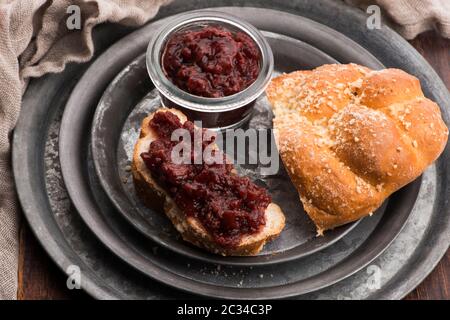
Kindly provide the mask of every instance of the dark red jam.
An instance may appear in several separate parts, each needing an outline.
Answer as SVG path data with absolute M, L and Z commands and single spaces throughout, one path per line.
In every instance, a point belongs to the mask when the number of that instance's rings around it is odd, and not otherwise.
M 150 123 L 150 127 L 158 132 L 159 137 L 150 144 L 149 151 L 141 154 L 141 156 L 152 175 L 158 182 L 170 195 L 186 216 L 197 217 L 219 246 L 232 248 L 238 245 L 243 235 L 253 234 L 261 230 L 265 223 L 265 210 L 271 201 L 271 199 L 266 190 L 256 185 L 248 178 L 232 173 L 233 165 L 225 161 L 208 164 L 202 161 L 202 164 L 194 164 L 194 141 L 191 145 L 191 164 L 176 164 L 172 161 L 171 154 L 173 147 L 180 142 L 171 140 L 171 135 L 174 130 L 180 128 L 187 129 L 192 137 L 194 137 L 194 130 L 199 130 L 189 120 L 182 124 L 177 116 L 170 112 L 157 112 Z M 215 141 L 214 137 L 208 140 L 203 128 L 202 150 Z M 216 151 L 221 159 L 225 159 L 225 155 L 220 151 Z
M 246 34 L 242 32 L 234 33 L 220 26 L 207 26 L 200 29 L 180 31 L 172 35 L 167 42 L 162 58 L 162 63 L 164 71 L 170 80 L 181 89 L 194 95 L 215 98 L 231 95 L 242 91 L 254 82 L 258 76 L 260 69 L 260 52 L 255 42 Z

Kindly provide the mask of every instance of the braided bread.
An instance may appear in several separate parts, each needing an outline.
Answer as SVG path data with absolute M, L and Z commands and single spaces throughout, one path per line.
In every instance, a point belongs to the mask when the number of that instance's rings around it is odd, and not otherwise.
M 350 222 L 372 213 L 390 195 L 419 176 L 442 152 L 447 142 L 448 130 L 442 119 L 438 105 L 424 96 L 418 79 L 398 69 L 388 69 L 377 71 L 353 64 L 343 65 L 325 65 L 310 71 L 299 71 L 282 75 L 272 80 L 266 91 L 274 112 L 274 126 L 280 155 L 295 186 L 306 211 L 317 227 L 319 233 Z

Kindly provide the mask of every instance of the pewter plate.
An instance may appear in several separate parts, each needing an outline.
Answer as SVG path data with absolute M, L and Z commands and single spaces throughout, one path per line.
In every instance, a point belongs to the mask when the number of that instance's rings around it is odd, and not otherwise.
M 71 65 L 61 74 L 47 76 L 31 83 L 24 97 L 21 116 L 14 135 L 13 154 L 14 173 L 19 196 L 25 215 L 38 239 L 58 266 L 65 272 L 70 265 L 78 265 L 83 273 L 82 288 L 96 298 L 123 299 L 154 299 L 188 297 L 142 275 L 133 268 L 129 267 L 103 246 L 90 231 L 73 208 L 61 177 L 58 154 L 58 132 L 61 113 L 70 92 L 87 66 Z M 419 284 L 434 267 L 448 248 L 450 231 L 449 211 L 445 195 L 450 194 L 448 179 L 449 150 L 448 146 L 436 164 L 424 173 L 418 199 L 403 230 L 384 253 L 371 263 L 370 267 L 332 285 L 329 281 L 323 289 L 297 296 L 301 299 L 365 299 L 382 298 L 397 299 L 402 297 Z M 305 41 L 330 54 L 342 62 L 349 62 L 345 50 L 334 49 L 335 32 L 321 25 L 295 15 L 300 14 L 332 27 L 357 41 L 367 48 L 387 66 L 399 67 L 419 77 L 426 95 L 441 104 L 444 120 L 449 123 L 449 109 L 450 98 L 447 89 L 433 70 L 411 46 L 385 25 L 368 36 L 365 26 L 366 15 L 339 2 L 328 0 L 259 1 L 247 0 L 245 4 L 250 6 L 274 8 L 285 12 L 251 8 L 232 8 L 220 9 L 232 13 L 247 11 L 249 18 L 252 22 L 259 19 L 272 21 L 271 30 Z M 386 240 L 383 235 L 392 226 L 386 223 L 375 230 L 362 230 L 370 232 L 371 242 L 354 235 L 358 228 L 363 228 L 372 219 L 365 219 L 348 235 L 328 249 L 300 260 L 304 272 L 310 271 L 306 266 L 317 266 L 324 259 L 335 261 L 351 249 L 353 243 L 360 241 L 366 244 L 359 251 L 365 253 L 374 251 L 374 242 Z M 189 3 L 176 1 L 161 10 L 159 18 L 186 10 L 215 5 L 243 5 L 245 1 L 224 0 L 216 2 L 200 1 Z M 97 53 L 127 31 L 116 26 L 106 25 L 94 30 L 95 44 Z M 119 61 L 101 80 L 105 85 L 130 61 Z M 379 288 L 369 287 L 373 266 L 383 271 Z M 330 35 L 330 41 L 318 40 L 310 29 L 322 30 Z M 351 254 L 346 261 L 361 263 L 362 255 Z M 308 30 L 300 38 L 296 36 L 299 29 Z M 100 225 L 106 223 L 100 218 L 92 221 Z M 88 97 L 98 101 L 101 95 Z M 128 37 L 131 43 L 137 34 Z M 107 214 L 118 219 L 113 211 Z M 139 240 L 150 247 L 144 238 Z M 131 260 L 135 258 L 130 250 Z M 258 298 L 258 292 L 251 297 Z M 89 126 L 83 129 L 89 131 Z
M 278 238 L 267 244 L 259 255 L 254 257 L 225 257 L 208 253 L 185 242 L 163 213 L 145 207 L 136 194 L 130 169 L 134 146 L 137 140 L 143 118 L 160 107 L 161 103 L 157 92 L 149 79 L 143 54 L 134 60 L 118 74 L 105 91 L 99 103 L 93 119 L 91 141 L 94 165 L 102 186 L 112 202 L 128 221 L 145 235 L 164 247 L 171 249 L 180 254 L 212 263 L 247 266 L 266 265 L 293 260 L 321 250 L 336 242 L 356 226 L 357 222 L 329 231 L 322 237 L 317 237 L 315 227 L 304 211 L 295 188 L 292 184 L 278 156 L 279 169 L 270 175 L 265 175 L 259 166 L 251 165 L 236 166 L 239 172 L 250 177 L 257 183 L 267 188 L 275 203 L 280 205 L 286 217 L 286 227 Z M 303 69 L 311 69 L 327 63 L 338 63 L 333 58 L 303 42 L 277 34 L 263 32 L 275 55 L 275 67 L 274 76 L 286 72 Z M 257 100 L 251 119 L 244 129 L 251 128 L 256 130 L 271 129 L 273 116 L 266 98 L 263 96 Z M 66 121 L 62 130 L 70 137 L 75 125 L 70 121 Z M 106 61 L 102 68 L 109 67 Z M 98 70 L 97 75 L 103 71 Z
M 90 149 L 86 135 L 92 120 L 92 114 L 96 107 L 109 72 L 119 61 L 132 60 L 139 53 L 137 45 L 145 47 L 153 29 L 151 25 L 133 34 L 136 38 L 126 38 L 118 42 L 97 59 L 79 81 L 67 102 L 60 128 L 59 145 L 62 174 L 71 199 L 84 221 L 99 239 L 119 257 L 152 278 L 185 291 L 218 298 L 276 298 L 289 297 L 316 290 L 334 283 L 354 273 L 379 255 L 389 244 L 401 230 L 415 201 L 420 184 L 420 179 L 399 191 L 380 209 L 375 217 L 365 220 L 351 231 L 343 242 L 338 241 L 334 246 L 298 260 L 293 260 L 275 265 L 241 266 L 222 266 L 171 254 L 162 246 L 155 252 L 150 248 L 148 242 L 140 241 L 129 226 L 116 218 L 117 213 L 100 186 L 98 179 L 92 167 Z M 335 34 L 335 46 L 348 51 L 349 60 L 365 65 L 375 64 L 381 66 L 369 54 L 341 35 Z M 138 89 L 145 93 L 152 86 L 146 82 L 149 78 L 142 76 L 137 79 L 119 84 L 123 77 L 116 78 L 117 85 L 116 90 L 120 87 L 128 87 L 130 91 Z M 117 111 L 103 114 L 114 119 L 128 116 L 127 112 L 121 113 Z M 131 64 L 131 69 L 145 74 L 145 69 L 142 64 Z M 107 159 L 98 164 L 115 168 L 112 161 Z M 121 130 L 117 130 L 115 140 L 113 133 L 110 139 L 118 142 Z M 328 33 L 317 32 L 316 37 L 330 37 Z M 113 142 L 99 147 L 106 150 L 115 144 Z M 133 43 L 135 52 L 126 43 Z M 116 106 L 122 106 L 121 102 L 125 103 L 123 97 Z M 265 25 L 257 25 L 263 30 Z M 107 100 L 111 100 L 111 95 L 107 95 Z M 117 184 L 111 187 L 123 187 Z M 316 259 L 320 256 L 327 258 Z

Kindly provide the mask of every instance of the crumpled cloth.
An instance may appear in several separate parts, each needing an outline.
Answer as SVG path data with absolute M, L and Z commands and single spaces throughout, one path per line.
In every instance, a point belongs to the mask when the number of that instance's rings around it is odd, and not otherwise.
M 104 22 L 110 22 L 133 26 L 140 26 L 156 15 L 160 7 L 171 0 L 0 0 L 0 299 L 16 299 L 18 275 L 19 234 L 19 213 L 11 167 L 11 134 L 19 116 L 22 94 L 30 77 L 39 77 L 47 73 L 62 71 L 68 62 L 86 62 L 92 57 L 94 50 L 92 36 L 93 27 Z M 81 19 L 75 18 L 79 11 Z M 78 6 L 68 8 L 72 5 Z
M 392 22 L 391 26 L 395 28 L 398 33 L 408 40 L 414 39 L 417 35 L 426 31 L 435 29 L 443 37 L 450 38 L 450 0 L 345 0 L 348 4 L 359 6 L 365 10 L 369 5 L 376 4 L 388 15 Z
M 15 299 L 17 291 L 19 212 L 11 169 L 11 134 L 19 115 L 22 94 L 26 87 L 27 80 L 32 77 L 39 77 L 47 73 L 62 71 L 67 62 L 85 62 L 91 58 L 94 50 L 91 35 L 94 26 L 104 22 L 112 22 L 135 26 L 142 25 L 155 15 L 160 7 L 172 0 L 0 0 L 0 299 Z M 397 25 L 397 30 L 407 39 L 413 38 L 419 33 L 434 28 L 445 37 L 450 38 L 450 0 L 346 0 L 346 2 L 363 7 L 375 3 L 385 10 Z M 81 30 L 68 30 L 67 22 L 73 11 L 66 11 L 70 5 L 76 5 L 81 9 Z

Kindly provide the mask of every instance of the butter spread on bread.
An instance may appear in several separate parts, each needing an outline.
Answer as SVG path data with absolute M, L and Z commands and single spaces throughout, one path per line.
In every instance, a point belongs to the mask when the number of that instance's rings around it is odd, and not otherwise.
M 274 126 L 279 152 L 307 213 L 316 225 L 319 233 L 356 220 L 370 214 L 379 207 L 388 196 L 415 179 L 441 154 L 447 142 L 448 130 L 441 117 L 439 106 L 424 96 L 418 79 L 401 70 L 391 69 L 376 71 L 355 64 L 339 65 L 323 65 L 313 70 L 295 72 L 282 75 L 272 80 L 266 91 L 274 113 Z

